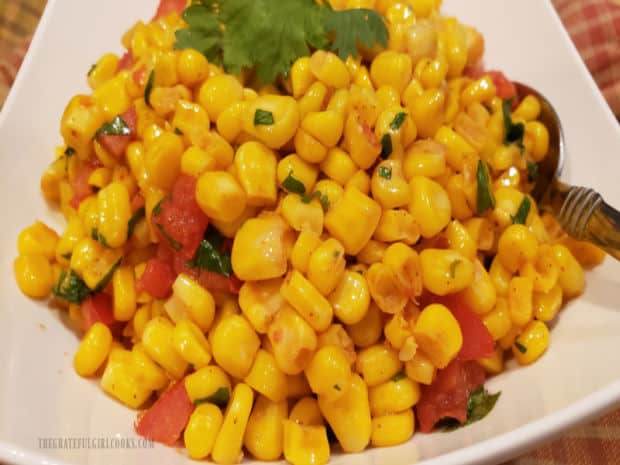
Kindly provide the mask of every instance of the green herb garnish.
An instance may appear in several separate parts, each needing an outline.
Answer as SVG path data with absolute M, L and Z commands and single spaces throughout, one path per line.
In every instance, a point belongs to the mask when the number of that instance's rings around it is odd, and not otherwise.
M 457 419 L 447 417 L 439 421 L 435 426 L 446 431 L 452 431 L 462 426 L 469 425 L 482 419 L 488 415 L 495 405 L 502 392 L 500 392 L 491 395 L 482 385 L 470 393 L 467 403 L 467 419 L 465 423 L 461 425 Z
M 514 345 L 520 353 L 524 354 L 527 352 L 527 348 L 522 344 L 515 340 Z
M 60 275 L 58 281 L 52 290 L 53 294 L 57 297 L 71 303 L 80 304 L 91 294 L 91 291 L 82 279 L 72 270 L 69 271 L 63 270 Z
M 450 271 L 450 277 L 454 279 L 455 277 L 457 267 L 462 263 L 462 260 L 458 259 L 452 262 L 451 261 L 449 273 Z
M 515 124 L 512 120 L 512 99 L 505 99 L 502 103 L 505 133 L 504 136 L 504 144 L 507 145 L 514 143 L 518 146 L 522 153 L 524 150 L 523 139 L 525 131 L 525 125 L 522 123 Z
M 179 128 L 175 127 L 174 129 L 174 133 L 178 135 L 182 135 L 184 134 Z
M 407 112 L 400 112 L 395 116 L 393 120 L 390 124 L 390 128 L 394 131 L 396 131 L 401 127 L 405 120 L 407 116 Z
M 516 215 L 512 219 L 514 224 L 525 224 L 526 220 L 531 208 L 531 202 L 528 196 L 525 196 L 518 209 Z
M 156 226 L 173 249 L 176 251 L 180 250 L 182 248 L 182 244 L 177 241 L 170 236 L 166 231 L 164 227 L 159 223 L 156 223 Z
M 128 223 L 127 235 L 127 239 L 129 239 L 132 235 L 137 224 L 141 219 L 145 217 L 145 209 L 146 208 L 142 207 L 141 208 L 135 211 L 130 219 Z
M 407 377 L 406 376 L 404 373 L 400 372 L 399 372 L 390 379 L 394 382 L 397 382 Z
M 104 247 L 108 248 L 110 247 L 107 242 L 106 238 L 99 232 L 97 228 L 92 228 L 91 233 L 91 238 L 101 243 Z
M 227 277 L 232 276 L 232 269 L 230 252 L 223 250 L 224 239 L 217 230 L 213 228 L 208 228 L 194 257 L 188 264 L 188 266 L 221 274 Z
M 67 147 L 65 151 L 64 150 L 64 155 L 68 157 L 70 157 L 76 153 L 75 149 L 71 147 Z
M 539 174 L 539 166 L 537 163 L 533 162 L 527 162 L 528 182 L 531 183 L 535 182 Z
M 267 111 L 259 109 L 257 109 L 254 116 L 254 126 L 261 125 L 274 125 L 274 118 L 272 112 Z
M 487 210 L 495 208 L 495 199 L 491 188 L 488 170 L 485 163 L 479 159 L 477 169 L 477 213 L 482 214 Z
M 67 260 L 70 260 L 72 256 L 72 254 L 73 253 L 69 252 L 67 253 L 66 253 L 62 255 L 61 256 Z
M 95 137 L 99 135 L 109 135 L 124 136 L 131 135 L 131 130 L 120 116 L 116 116 L 111 122 L 107 122 L 102 125 L 96 132 Z
M 225 387 L 219 387 L 215 393 L 205 398 L 199 399 L 194 400 L 194 405 L 199 405 L 205 403 L 211 403 L 216 405 L 222 408 L 226 407 L 230 399 L 229 389 Z
M 147 106 L 151 107 L 150 98 L 154 83 L 154 70 L 151 70 L 145 87 L 144 95 L 144 99 Z
M 318 199 L 324 211 L 328 211 L 330 207 L 330 202 L 329 198 L 320 191 L 316 191 L 311 194 L 305 194 L 301 195 L 301 201 L 306 204 L 311 203 L 313 199 Z
M 387 180 L 391 180 L 392 176 L 392 170 L 390 167 L 381 166 L 378 170 L 378 175 L 383 178 Z
M 393 152 L 393 148 L 391 136 L 388 134 L 384 134 L 386 135 L 383 135 L 380 142 L 381 142 L 382 150 L 379 156 L 383 159 L 387 159 L 392 152 Z
M 116 261 L 110 269 L 103 277 L 93 290 L 93 292 L 100 292 L 105 288 L 112 278 L 115 271 L 120 265 L 122 261 L 122 257 Z
M 305 195 L 306 191 L 305 185 L 297 179 L 293 177 L 292 172 L 293 171 L 289 171 L 289 173 L 282 183 L 282 187 L 284 187 L 287 191 L 301 195 Z
M 165 197 L 164 197 L 156 204 L 152 211 L 152 214 L 156 216 L 160 215 L 161 211 L 161 207 L 163 202 L 168 199 Z
M 96 64 L 92 64 L 88 72 L 87 73 L 87 77 L 89 77 L 96 68 L 97 65 Z

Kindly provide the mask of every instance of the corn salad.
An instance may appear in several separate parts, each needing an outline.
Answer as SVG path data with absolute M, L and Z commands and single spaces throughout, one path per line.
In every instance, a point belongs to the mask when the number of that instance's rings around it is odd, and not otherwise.
M 501 372 L 510 356 L 524 366 L 542 357 L 550 342 L 549 326 L 565 303 L 585 289 L 584 269 L 602 262 L 602 251 L 566 237 L 554 219 L 540 211 L 529 192 L 550 144 L 547 128 L 537 120 L 541 103 L 530 95 L 519 101 L 502 73 L 481 71 L 484 39 L 476 30 L 438 12 L 441 0 L 332 0 L 333 9 L 371 8 L 383 15 L 390 36 L 387 47 L 364 48 L 356 60 L 318 49 L 294 61 L 289 74 L 272 85 L 260 85 L 250 71 L 230 75 L 195 49 L 175 49 L 175 31 L 186 25 L 177 11 L 164 14 L 149 23 L 138 22 L 121 38 L 127 54 L 102 56 L 87 75 L 91 93 L 72 97 L 61 119 L 62 144 L 40 181 L 44 197 L 59 207 L 67 222 L 62 235 L 38 221 L 21 232 L 13 271 L 20 290 L 31 299 L 52 299 L 84 334 L 73 360 L 77 375 L 98 378 L 106 394 L 134 410 L 151 405 L 135 424 L 138 433 L 171 446 L 182 440 L 190 457 L 231 465 L 246 455 L 262 460 L 284 459 L 296 465 L 328 463 L 334 440 L 346 452 L 401 444 L 418 430 L 429 431 L 438 419 L 427 415 L 440 381 L 456 370 L 466 370 L 480 380 Z

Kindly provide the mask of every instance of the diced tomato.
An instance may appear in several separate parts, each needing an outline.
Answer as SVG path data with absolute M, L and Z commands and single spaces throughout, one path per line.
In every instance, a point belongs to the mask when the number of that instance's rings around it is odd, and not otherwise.
M 131 51 L 126 51 L 121 58 L 118 63 L 117 68 L 117 72 L 120 71 L 130 69 L 133 65 L 134 59 L 133 61 L 133 56 Z
M 167 445 L 172 446 L 177 442 L 187 424 L 194 409 L 194 406 L 187 393 L 185 386 L 184 379 L 176 382 L 163 392 L 153 405 L 139 416 L 135 424 L 135 431 L 141 436 Z
M 476 360 L 493 356 L 495 348 L 493 338 L 479 316 L 472 311 L 459 295 L 438 296 L 433 294 L 428 293 L 423 295 L 421 299 L 424 306 L 434 303 L 439 303 L 444 305 L 449 308 L 459 324 L 463 337 L 463 344 L 461 349 L 457 356 L 458 359 L 463 361 Z
M 133 139 L 135 137 L 137 125 L 137 114 L 134 106 L 132 105 L 127 111 L 120 115 L 121 118 L 132 132 L 128 135 L 114 135 L 100 134 L 96 137 L 98 141 L 106 151 L 117 158 L 122 157 L 125 153 L 126 148 Z
M 202 240 L 209 223 L 208 218 L 196 203 L 195 196 L 196 179 L 188 175 L 181 175 L 176 181 L 170 198 L 165 199 L 160 205 L 160 213 L 152 216 L 153 225 L 159 236 L 161 242 L 172 248 L 170 238 L 181 246 L 173 248 L 186 262 L 192 259 Z
M 198 277 L 198 281 L 202 286 L 211 291 L 232 293 L 234 294 L 238 294 L 243 282 L 233 275 L 230 278 L 218 273 L 207 271 L 202 271 Z
M 146 66 L 142 66 L 136 70 L 132 73 L 132 78 L 134 82 L 137 86 L 141 86 L 145 84 L 146 74 Z
M 94 167 L 89 164 L 83 164 L 72 181 L 71 183 L 73 190 L 73 196 L 70 202 L 71 206 L 77 209 L 82 201 L 94 193 L 92 186 L 88 182 L 90 176 L 94 170 Z
M 175 12 L 181 15 L 183 12 L 187 4 L 187 0 L 160 0 L 160 3 L 153 19 L 153 21 L 161 18 L 166 16 L 171 13 Z
M 169 297 L 172 292 L 172 285 L 176 276 L 174 273 L 170 264 L 157 258 L 153 258 L 147 262 L 145 270 L 138 284 L 138 288 L 147 292 L 155 298 L 162 299 Z
M 109 326 L 113 326 L 116 321 L 115 321 L 113 313 L 113 305 L 111 297 L 107 294 L 101 292 L 91 296 L 83 302 L 81 306 L 82 320 L 82 326 L 85 333 L 95 323 L 100 322 Z
M 485 371 L 477 362 L 469 361 L 454 360 L 444 369 L 438 371 L 435 381 L 429 386 L 422 387 L 422 394 L 416 408 L 420 432 L 430 432 L 439 420 L 447 417 L 457 419 L 462 425 L 467 419 L 467 403 L 470 393 L 483 384 L 485 380 Z
M 497 96 L 502 99 L 508 99 L 513 98 L 517 96 L 517 92 L 516 87 L 513 82 L 508 79 L 501 71 L 491 70 L 492 71 L 487 71 L 483 74 L 488 74 L 494 82 L 497 92 Z

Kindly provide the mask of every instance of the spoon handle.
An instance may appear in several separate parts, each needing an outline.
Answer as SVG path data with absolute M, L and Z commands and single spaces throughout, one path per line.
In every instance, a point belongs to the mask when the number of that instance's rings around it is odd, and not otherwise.
M 620 212 L 607 204 L 599 193 L 590 188 L 571 186 L 561 186 L 566 188 L 557 189 L 555 193 L 562 202 L 553 202 L 556 206 L 553 210 L 566 233 L 578 240 L 590 242 L 602 248 L 616 259 L 620 260 Z

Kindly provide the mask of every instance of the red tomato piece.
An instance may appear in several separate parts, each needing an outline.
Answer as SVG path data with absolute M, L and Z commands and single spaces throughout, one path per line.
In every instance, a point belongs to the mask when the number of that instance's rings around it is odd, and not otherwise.
M 225 292 L 234 294 L 238 294 L 243 282 L 233 275 L 230 277 L 217 273 L 209 271 L 202 271 L 198 277 L 198 281 L 202 286 L 211 291 L 220 292 Z
M 469 361 L 454 360 L 444 369 L 438 371 L 435 381 L 429 386 L 422 387 L 422 394 L 416 408 L 420 431 L 425 432 L 432 431 L 437 422 L 445 417 L 453 418 L 463 424 L 467 421 L 467 403 L 470 393 L 483 384 L 485 380 L 485 371 L 477 362 Z
M 84 332 L 88 331 L 93 324 L 100 322 L 108 326 L 113 326 L 116 322 L 113 313 L 113 305 L 111 297 L 107 294 L 101 292 L 91 296 L 83 302 L 81 306 L 82 320 L 82 324 Z
M 138 284 L 138 288 L 147 292 L 155 298 L 162 299 L 169 297 L 172 292 L 172 285 L 176 277 L 170 264 L 157 258 L 153 258 L 147 262 L 145 270 Z
M 497 92 L 497 96 L 502 99 L 508 99 L 517 97 L 517 92 L 516 87 L 513 82 L 508 79 L 501 71 L 492 70 L 484 73 L 489 75 L 493 81 L 495 85 Z M 516 98 L 513 102 L 513 107 L 516 102 Z
M 114 157 L 119 158 L 123 156 L 127 147 L 135 136 L 137 125 L 137 114 L 134 106 L 131 106 L 127 111 L 120 115 L 121 118 L 131 131 L 129 135 L 113 135 L 99 134 L 97 137 L 98 142 L 102 145 L 104 149 Z
M 181 175 L 176 181 L 172 191 L 171 198 L 166 198 L 160 205 L 160 211 L 158 215 L 152 215 L 153 225 L 159 236 L 160 242 L 165 244 L 181 256 L 183 260 L 188 261 L 193 258 L 202 240 L 209 223 L 208 218 L 196 203 L 195 196 L 196 179 L 188 175 Z
M 89 164 L 84 164 L 79 170 L 71 183 L 73 190 L 73 196 L 70 202 L 71 206 L 77 209 L 82 201 L 83 200 L 94 193 L 93 189 L 87 181 L 94 170 L 94 167 Z
M 153 21 L 161 18 L 166 16 L 171 13 L 175 12 L 181 15 L 183 12 L 187 4 L 187 0 L 161 0 L 155 15 Z
M 171 385 L 165 392 L 163 392 L 153 405 L 139 416 L 134 426 L 137 433 L 141 436 L 167 445 L 172 446 L 177 442 L 187 424 L 194 409 L 194 406 L 189 397 L 186 390 L 184 380 L 180 380 Z
M 117 68 L 117 72 L 124 70 L 130 69 L 133 65 L 134 59 L 131 51 L 126 51 L 121 58 L 118 63 Z
M 146 74 L 146 66 L 142 66 L 136 70 L 132 73 L 132 78 L 134 82 L 137 86 L 141 86 L 145 84 Z

